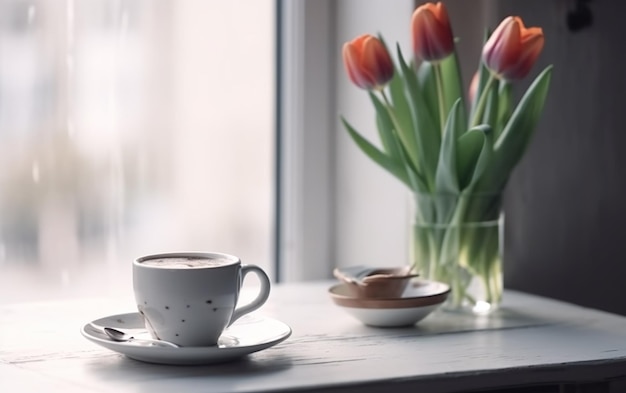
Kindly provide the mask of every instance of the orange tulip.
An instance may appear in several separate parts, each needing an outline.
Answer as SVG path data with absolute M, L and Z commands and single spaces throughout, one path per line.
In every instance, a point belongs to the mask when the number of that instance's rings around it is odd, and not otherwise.
M 374 89 L 382 89 L 386 83 L 392 79 L 394 71 L 394 66 L 391 58 L 386 48 L 379 39 L 371 35 L 366 34 L 358 37 L 351 41 L 344 44 L 342 53 L 344 65 L 350 80 L 356 85 L 361 88 L 369 90 Z
M 539 55 L 544 45 L 544 36 L 541 28 L 536 27 L 526 28 L 523 23 L 522 19 L 518 17 L 506 17 L 492 34 L 484 45 L 482 57 L 486 66 L 499 77 L 509 80 L 520 79 L 524 78 L 529 72 Z
M 426 61 L 436 61 L 444 58 L 451 54 L 454 50 L 454 43 L 453 36 L 447 10 L 444 4 L 440 2 L 435 4 L 431 3 L 424 4 L 417 8 L 413 14 L 411 22 L 411 34 L 413 42 L 413 49 L 416 56 Z

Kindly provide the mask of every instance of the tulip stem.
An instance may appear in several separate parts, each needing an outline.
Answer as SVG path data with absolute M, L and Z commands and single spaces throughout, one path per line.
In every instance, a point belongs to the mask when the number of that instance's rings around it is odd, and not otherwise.
M 443 77 L 441 69 L 441 64 L 438 62 L 433 64 L 433 66 L 435 77 L 436 85 L 438 100 L 439 113 L 440 123 L 440 129 L 442 135 L 445 130 L 445 125 L 447 116 L 446 115 L 445 107 L 444 94 Z
M 398 120 L 392 105 L 386 94 L 384 89 L 380 89 L 379 91 L 382 97 L 391 120 L 393 126 L 395 130 L 395 135 L 402 146 L 403 144 L 409 153 L 409 159 L 413 161 L 417 167 L 417 158 L 413 157 L 412 150 L 409 143 L 403 137 L 403 132 L 401 128 Z
M 399 124 L 392 106 L 390 101 L 387 96 L 387 95 L 383 89 L 381 89 L 380 92 L 388 112 L 393 125 L 396 130 L 396 133 L 400 133 L 401 131 L 399 127 Z
M 483 89 L 481 90 L 479 100 L 475 109 L 470 127 L 471 128 L 477 126 L 481 120 L 485 107 L 489 93 L 493 84 L 496 78 L 494 74 L 490 74 L 489 78 Z

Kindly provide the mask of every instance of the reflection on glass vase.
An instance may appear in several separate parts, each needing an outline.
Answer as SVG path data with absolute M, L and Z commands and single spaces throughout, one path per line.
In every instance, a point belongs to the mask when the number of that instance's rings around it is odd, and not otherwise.
M 413 218 L 410 257 L 414 269 L 423 278 L 444 282 L 450 285 L 451 293 L 443 307 L 445 310 L 471 312 L 477 314 L 487 314 L 498 308 L 502 297 L 503 216 L 501 212 L 502 194 L 423 194 L 415 193 L 413 197 Z

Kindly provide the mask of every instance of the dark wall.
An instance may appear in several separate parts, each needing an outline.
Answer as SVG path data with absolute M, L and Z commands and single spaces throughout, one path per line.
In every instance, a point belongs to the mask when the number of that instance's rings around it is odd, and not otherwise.
M 505 202 L 506 237 L 505 254 L 505 286 L 626 315 L 626 51 L 626 35 L 623 17 L 626 13 L 626 0 L 593 0 L 588 3 L 593 17 L 593 25 L 573 33 L 567 26 L 566 15 L 577 2 L 561 0 L 502 0 L 489 2 L 491 17 L 498 21 L 507 15 L 519 15 L 530 25 L 543 27 L 546 39 L 545 49 L 535 69 L 535 73 L 548 64 L 555 64 L 549 98 L 533 142 L 508 184 Z
M 442 0 L 447 4 L 455 35 L 460 38 L 458 49 L 462 62 L 465 82 L 469 81 L 478 64 L 484 27 L 494 28 L 506 15 L 520 15 L 528 26 L 542 26 L 546 39 L 545 48 L 530 76 L 517 89 L 518 96 L 546 65 L 554 64 L 551 86 L 544 112 L 529 149 L 510 179 L 505 195 L 505 287 L 546 296 L 626 315 L 626 23 L 623 18 L 626 13 L 626 0 Z M 587 4 L 592 17 L 591 25 L 576 31 L 569 29 L 567 15 L 576 8 L 577 3 Z M 417 5 L 427 0 L 416 0 Z

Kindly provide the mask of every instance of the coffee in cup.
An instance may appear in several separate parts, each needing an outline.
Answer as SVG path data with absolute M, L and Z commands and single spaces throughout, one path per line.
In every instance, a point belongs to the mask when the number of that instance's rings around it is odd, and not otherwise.
M 216 253 L 189 252 L 158 254 L 141 257 L 133 262 L 133 285 L 137 307 L 144 320 L 146 327 L 153 338 L 172 342 L 182 346 L 214 346 L 226 327 L 242 316 L 259 308 L 266 302 L 270 292 L 270 280 L 262 269 L 255 265 L 243 265 L 239 258 L 228 254 Z M 246 305 L 236 307 L 244 277 L 251 271 L 258 276 L 261 285 L 257 297 Z

